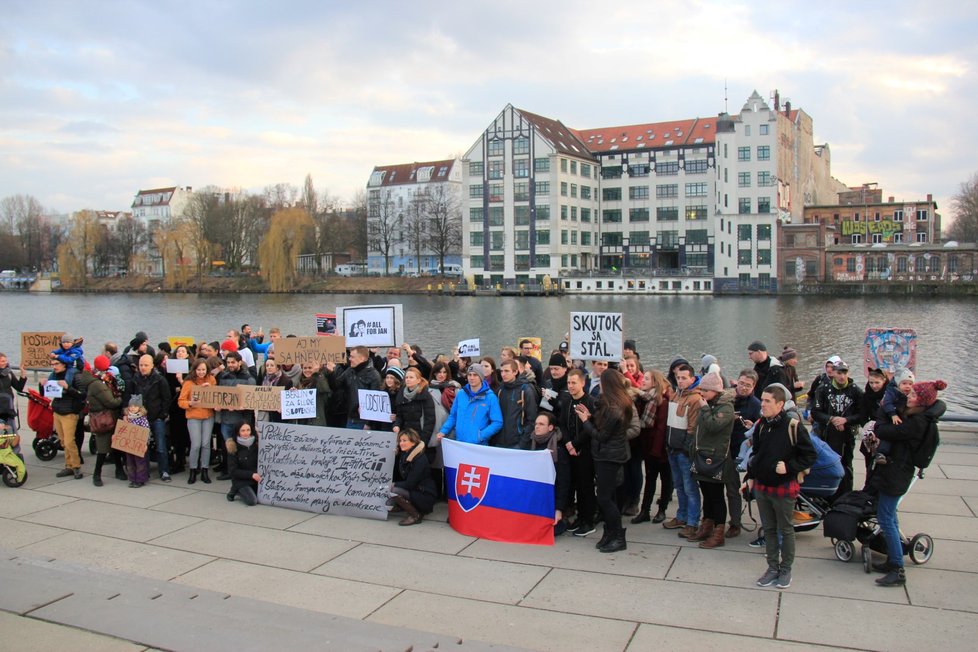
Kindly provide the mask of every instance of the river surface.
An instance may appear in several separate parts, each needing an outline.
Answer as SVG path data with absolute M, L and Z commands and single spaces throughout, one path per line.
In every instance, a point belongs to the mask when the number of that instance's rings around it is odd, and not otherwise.
M 717 356 L 725 373 L 732 376 L 750 364 L 745 349 L 752 340 L 762 340 L 774 356 L 787 344 L 799 351 L 799 376 L 809 382 L 831 355 L 838 354 L 853 367 L 853 378 L 862 386 L 865 382 L 861 364 L 865 331 L 869 327 L 910 327 L 918 333 L 917 376 L 921 379 L 943 378 L 950 385 L 942 395 L 952 412 L 978 414 L 978 377 L 975 353 L 978 349 L 978 306 L 973 299 L 781 297 L 777 298 L 564 296 L 560 297 L 461 297 L 400 295 L 88 294 L 35 294 L 0 292 L 0 347 L 15 364 L 19 359 L 19 331 L 66 331 L 75 336 L 84 336 L 86 357 L 91 361 L 105 341 L 114 341 L 123 348 L 139 329 L 149 334 L 152 345 L 174 334 L 221 341 L 229 329 L 249 322 L 254 328 L 278 326 L 284 334 L 315 335 L 315 313 L 334 313 L 336 306 L 395 303 L 403 305 L 406 339 L 421 346 L 426 355 L 450 351 L 459 340 L 480 337 L 483 352 L 498 359 L 499 349 L 525 336 L 542 337 L 545 351 L 554 349 L 569 328 L 570 311 L 622 312 L 626 337 L 636 340 L 643 364 L 662 368 L 680 354 L 697 366 L 704 352 Z

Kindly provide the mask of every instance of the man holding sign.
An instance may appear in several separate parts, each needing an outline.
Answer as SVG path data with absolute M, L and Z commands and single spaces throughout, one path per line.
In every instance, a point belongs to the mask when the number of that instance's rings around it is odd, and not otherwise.
M 67 381 L 68 371 L 67 365 L 61 359 L 55 359 L 51 362 L 53 370 L 48 381 L 54 381 L 62 390 L 61 396 L 54 398 L 51 404 L 54 414 L 54 426 L 64 449 L 65 457 L 65 468 L 57 473 L 56 477 L 67 477 L 73 475 L 75 479 L 81 479 L 83 475 L 80 469 L 82 463 L 76 438 L 81 414 L 85 407 L 85 393 L 77 387 L 77 377 L 71 381 Z
M 330 361 L 327 365 L 329 385 L 334 391 L 338 388 L 345 389 L 347 398 L 347 422 L 346 427 L 361 430 L 367 428 L 367 422 L 360 417 L 359 390 L 381 390 L 382 382 L 379 373 L 370 360 L 369 350 L 363 346 L 357 346 L 349 351 L 349 366 L 338 366 Z

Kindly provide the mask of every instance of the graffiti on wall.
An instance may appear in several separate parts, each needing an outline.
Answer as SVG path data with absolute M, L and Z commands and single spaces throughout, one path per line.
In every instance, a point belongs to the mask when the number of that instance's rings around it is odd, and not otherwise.
M 889 220 L 871 221 L 859 221 L 845 220 L 841 222 L 842 236 L 850 236 L 854 234 L 860 234 L 867 237 L 873 234 L 882 234 L 884 239 L 890 239 L 894 234 L 903 232 L 903 222 L 899 222 L 887 219 Z

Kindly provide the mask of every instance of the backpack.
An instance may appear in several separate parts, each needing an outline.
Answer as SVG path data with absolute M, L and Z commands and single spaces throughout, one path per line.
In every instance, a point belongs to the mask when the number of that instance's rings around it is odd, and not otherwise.
M 914 466 L 922 470 L 928 468 L 934 458 L 940 443 L 940 439 L 939 430 L 936 419 L 928 418 L 928 424 L 920 443 L 911 452 L 911 460 Z M 920 477 L 924 477 L 922 473 Z
M 798 419 L 791 418 L 789 422 L 789 440 L 793 448 L 797 445 L 798 438 L 797 431 L 800 423 Z M 798 473 L 796 478 L 799 485 L 803 484 L 807 475 L 812 471 L 810 467 Z

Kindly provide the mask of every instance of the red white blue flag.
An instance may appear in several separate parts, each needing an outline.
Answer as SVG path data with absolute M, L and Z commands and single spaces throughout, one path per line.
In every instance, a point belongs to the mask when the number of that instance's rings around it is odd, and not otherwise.
M 449 502 L 449 524 L 461 534 L 503 542 L 553 545 L 554 493 L 555 470 L 551 453 L 547 451 L 526 451 L 481 446 L 443 439 L 442 443 Z

